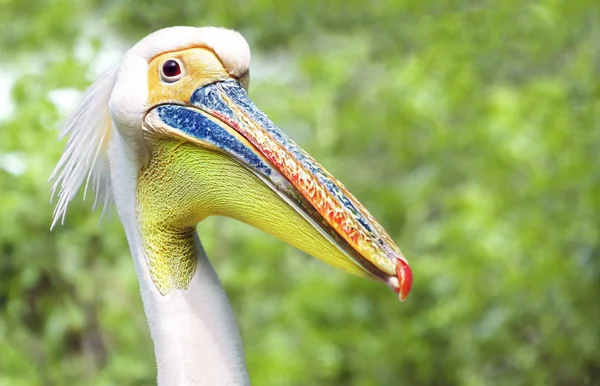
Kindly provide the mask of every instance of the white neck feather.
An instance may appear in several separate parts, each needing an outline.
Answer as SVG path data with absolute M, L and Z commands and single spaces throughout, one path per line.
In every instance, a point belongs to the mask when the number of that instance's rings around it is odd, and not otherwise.
M 123 223 L 139 279 L 143 303 L 155 349 L 159 385 L 249 385 L 249 380 L 245 365 L 241 338 L 230 306 L 219 280 L 206 255 L 197 236 L 198 263 L 196 271 L 187 290 L 178 290 L 166 296 L 161 295 L 156 288 L 150 276 L 136 219 L 136 183 L 138 171 L 134 154 L 120 136 L 117 130 L 113 128 L 109 148 L 111 162 L 110 166 L 114 197 L 119 217 Z

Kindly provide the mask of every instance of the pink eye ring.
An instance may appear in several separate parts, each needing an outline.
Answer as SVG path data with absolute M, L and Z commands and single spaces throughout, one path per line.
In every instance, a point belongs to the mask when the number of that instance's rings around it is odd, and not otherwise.
M 161 77 L 163 81 L 170 83 L 176 82 L 181 78 L 183 73 L 182 69 L 183 65 L 179 60 L 172 58 L 164 61 L 161 67 Z

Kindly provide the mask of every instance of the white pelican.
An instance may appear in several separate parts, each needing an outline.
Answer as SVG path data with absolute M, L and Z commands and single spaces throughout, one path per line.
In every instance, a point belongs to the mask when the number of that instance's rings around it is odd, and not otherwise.
M 268 119 L 248 98 L 250 52 L 248 44 L 238 32 L 216 27 L 172 27 L 152 33 L 133 46 L 125 55 L 120 65 L 96 81 L 85 93 L 81 102 L 61 130 L 61 136 L 69 137 L 63 154 L 51 177 L 54 181 L 53 192 L 59 192 L 53 225 L 63 220 L 69 203 L 82 185 L 90 182 L 96 193 L 96 201 L 107 207 L 113 200 L 125 231 L 138 275 L 143 303 L 155 349 L 158 383 L 164 385 L 249 385 L 240 335 L 226 295 L 203 249 L 195 229 L 196 224 L 208 216 L 219 215 L 237 219 L 265 231 L 319 259 L 353 274 L 384 281 L 404 299 L 411 288 L 412 273 L 404 257 L 385 231 L 358 201 L 333 177 Z

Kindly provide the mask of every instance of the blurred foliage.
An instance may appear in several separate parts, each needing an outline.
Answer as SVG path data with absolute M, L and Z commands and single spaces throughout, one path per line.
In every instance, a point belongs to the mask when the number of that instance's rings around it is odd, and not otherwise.
M 92 81 L 109 48 L 122 51 L 149 32 L 170 25 L 225 25 L 239 30 L 249 39 L 254 55 L 251 95 L 257 104 L 354 192 L 389 231 L 411 262 L 415 274 L 414 291 L 404 305 L 379 284 L 344 275 L 260 232 L 228 219 L 210 219 L 198 226 L 200 234 L 233 303 L 243 335 L 250 375 L 255 385 L 600 385 L 600 228 L 600 86 L 600 5 L 595 0 L 469 1 L 402 0 L 290 1 L 261 0 L 138 2 L 83 0 L 4 0 L 0 2 L 1 94 L 9 90 L 13 106 L 0 120 L 0 385 L 139 385 L 155 383 L 154 357 L 126 240 L 115 214 L 98 226 L 99 213 L 90 214 L 89 202 L 73 202 L 65 225 L 49 232 L 52 210 L 47 179 L 63 148 L 55 137 L 74 96 Z

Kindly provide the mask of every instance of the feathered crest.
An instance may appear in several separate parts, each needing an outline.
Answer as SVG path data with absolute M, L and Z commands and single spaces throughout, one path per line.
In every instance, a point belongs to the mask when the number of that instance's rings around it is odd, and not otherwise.
M 80 103 L 61 129 L 60 138 L 69 137 L 63 154 L 49 179 L 53 182 L 52 197 L 57 194 L 58 200 L 54 213 L 52 228 L 59 220 L 64 221 L 68 205 L 74 197 L 85 179 L 85 195 L 90 184 L 96 193 L 94 208 L 99 204 L 103 204 L 103 214 L 112 200 L 112 189 L 110 185 L 110 172 L 106 148 L 112 124 L 108 105 L 117 80 L 118 68 L 114 68 L 99 79 L 86 90 Z M 137 66 L 140 60 L 144 63 L 158 54 L 187 47 L 200 46 L 212 48 L 230 74 L 247 81 L 250 58 L 249 46 L 243 37 L 236 31 L 213 27 L 172 27 L 157 31 L 147 36 L 135 45 L 125 56 L 121 67 L 130 70 L 142 69 Z M 131 108 L 120 115 L 122 119 L 135 121 L 139 119 L 138 111 Z M 130 94 L 131 80 L 120 87 L 121 94 Z
M 52 199 L 58 194 L 58 200 L 53 216 L 52 229 L 59 220 L 64 221 L 68 205 L 75 196 L 85 179 L 84 200 L 90 183 L 96 195 L 93 206 L 95 209 L 100 202 L 103 207 L 103 215 L 112 200 L 112 195 L 108 157 L 106 153 L 106 147 L 112 123 L 108 105 L 111 94 L 117 78 L 118 68 L 114 68 L 106 73 L 86 90 L 80 103 L 61 129 L 59 139 L 69 136 L 63 154 L 50 177 L 50 181 L 54 181 L 52 187 Z

